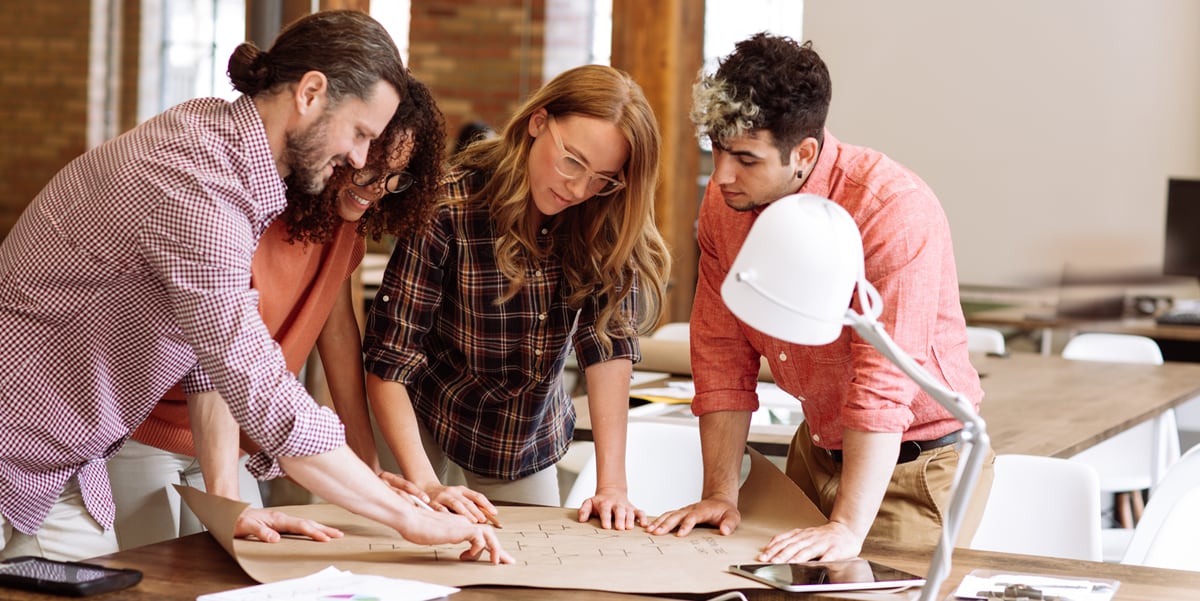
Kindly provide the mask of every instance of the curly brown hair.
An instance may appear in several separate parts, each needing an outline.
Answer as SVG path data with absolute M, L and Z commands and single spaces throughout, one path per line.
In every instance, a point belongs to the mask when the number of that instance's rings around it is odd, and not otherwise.
M 432 215 L 444 162 L 445 142 L 444 119 L 428 88 L 410 75 L 407 81 L 406 94 L 384 131 L 370 146 L 364 167 L 380 172 L 387 171 L 392 150 L 410 139 L 413 145 L 410 161 L 406 169 L 414 178 L 414 185 L 399 193 L 386 195 L 364 213 L 358 224 L 358 233 L 377 241 L 387 234 L 401 240 L 411 238 L 429 224 Z M 324 190 L 319 194 L 308 194 L 293 186 L 288 189 L 288 206 L 279 218 L 288 226 L 288 241 L 319 243 L 330 241 L 344 222 L 337 211 L 337 197 L 342 188 L 350 183 L 354 168 L 340 165 L 335 170 Z
M 790 150 L 809 136 L 823 144 L 823 132 L 832 94 L 832 84 L 827 66 L 813 48 L 811 41 L 801 44 L 789 37 L 759 33 L 736 44 L 734 52 L 720 60 L 716 74 L 706 75 L 702 72 L 693 89 L 693 107 L 691 118 L 701 137 L 707 136 L 717 146 L 753 130 L 770 130 L 784 165 L 788 164 Z

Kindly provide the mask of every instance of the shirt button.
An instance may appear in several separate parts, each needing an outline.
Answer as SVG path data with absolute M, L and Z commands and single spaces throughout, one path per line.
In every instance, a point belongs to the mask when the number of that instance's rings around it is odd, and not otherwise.
M 820 436 L 817 434 L 813 434 L 812 437 L 813 441 L 819 443 L 820 441 Z
M 542 272 L 539 268 L 539 270 L 536 270 L 534 274 L 535 276 L 540 277 L 542 276 Z
M 541 349 L 535 349 L 534 352 L 535 355 L 540 357 L 543 353 Z
M 385 302 L 390 302 L 390 296 L 388 295 L 383 295 L 382 297 L 382 301 Z
M 543 322 L 546 318 L 546 314 L 543 313 L 538 315 L 538 319 Z
M 781 351 L 779 354 L 779 360 L 784 362 L 788 359 L 787 358 L 786 352 Z
M 548 234 L 548 228 L 542 228 L 540 231 L 541 234 L 544 235 Z

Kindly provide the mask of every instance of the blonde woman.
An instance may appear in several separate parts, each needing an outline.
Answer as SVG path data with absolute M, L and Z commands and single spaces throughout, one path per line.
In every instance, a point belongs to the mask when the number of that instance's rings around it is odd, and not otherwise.
M 628 529 L 645 521 L 644 513 L 629 502 L 624 470 L 629 381 L 633 362 L 640 360 L 637 333 L 658 318 L 670 259 L 653 220 L 653 196 L 657 175 L 659 136 L 656 120 L 639 86 L 621 70 L 591 64 L 564 72 L 533 94 L 496 138 L 478 142 L 456 157 L 444 181 L 438 210 L 427 236 L 396 247 L 370 314 L 364 344 L 369 402 L 405 477 L 422 487 L 435 506 L 485 522 L 495 514 L 492 499 L 555 506 L 560 502 L 555 465 L 571 441 L 575 418 L 572 402 L 562 383 L 563 364 L 572 347 L 585 374 L 598 463 L 597 490 L 579 509 L 580 521 L 596 516 L 604 528 Z M 468 487 L 442 485 L 450 461 L 462 468 Z

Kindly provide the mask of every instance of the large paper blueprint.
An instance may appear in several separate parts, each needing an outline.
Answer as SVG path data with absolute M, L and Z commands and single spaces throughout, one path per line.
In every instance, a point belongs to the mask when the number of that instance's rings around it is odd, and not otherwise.
M 821 524 L 825 519 L 792 482 L 769 461 L 751 449 L 751 471 L 740 492 L 742 524 L 734 534 L 722 537 L 713 529 L 699 528 L 686 537 L 649 535 L 639 527 L 629 531 L 602 530 L 596 520 L 579 524 L 572 509 L 538 507 L 501 507 L 504 528 L 497 531 L 503 546 L 517 560 L 515 565 L 496 566 L 485 562 L 461 562 L 457 557 L 466 545 L 422 546 L 407 542 L 391 529 L 328 504 L 290 506 L 278 509 L 341 529 L 346 536 L 324 543 L 289 538 L 274 544 L 232 538 L 234 522 L 246 504 L 206 494 L 195 489 L 179 488 L 184 498 L 212 534 L 252 578 L 264 583 L 311 574 L 331 565 L 354 573 L 373 574 L 458 586 L 486 584 L 552 588 L 575 588 L 637 593 L 699 593 L 737 588 L 755 588 L 758 584 L 725 571 L 730 564 L 750 562 L 772 536 L 786 529 Z

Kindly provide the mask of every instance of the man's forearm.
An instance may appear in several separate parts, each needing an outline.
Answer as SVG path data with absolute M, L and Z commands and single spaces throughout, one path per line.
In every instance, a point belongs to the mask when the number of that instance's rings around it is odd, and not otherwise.
M 750 426 L 751 411 L 718 411 L 701 415 L 699 419 L 704 467 L 704 481 L 702 497 L 706 499 L 716 495 L 724 496 L 736 505 L 738 497 L 738 487 L 742 462 Z
M 894 472 L 902 433 L 879 433 L 845 430 L 843 442 L 843 460 L 842 473 L 830 520 L 843 524 L 864 540 L 874 521 Z
M 188 411 L 196 456 L 199 463 L 207 491 L 212 494 L 232 499 L 240 499 L 239 480 L 238 476 L 239 436 L 240 430 L 223 398 L 215 390 L 187 395 Z

